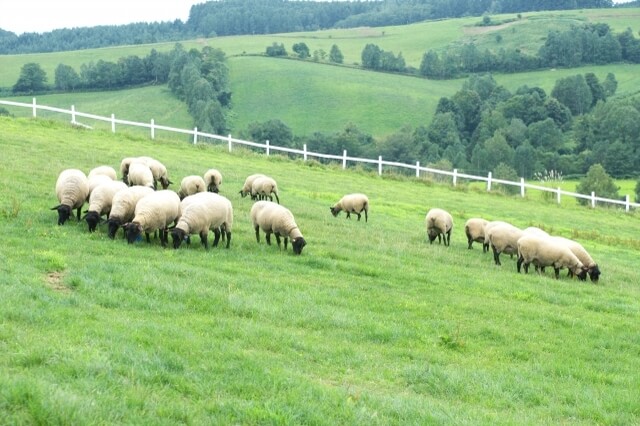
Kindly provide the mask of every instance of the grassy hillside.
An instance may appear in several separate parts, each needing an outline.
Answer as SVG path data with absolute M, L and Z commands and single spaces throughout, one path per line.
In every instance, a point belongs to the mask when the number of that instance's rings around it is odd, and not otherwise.
M 50 121 L 0 118 L 0 179 L 0 231 L 4 238 L 0 261 L 0 424 L 190 423 L 195 424 L 313 423 L 318 424 L 637 424 L 640 420 L 637 402 L 640 302 L 636 268 L 640 229 L 637 215 L 606 209 L 589 209 L 496 195 L 408 179 L 254 154 L 247 151 L 164 141 L 73 128 Z M 235 215 L 231 248 L 206 251 L 196 241 L 188 248 L 162 249 L 157 240 L 127 245 L 122 239 L 108 240 L 104 227 L 90 235 L 84 222 L 56 226 L 54 184 L 59 171 L 72 166 L 87 171 L 100 163 L 118 167 L 121 157 L 149 154 L 165 162 L 173 182 L 215 166 L 225 175 L 221 192 L 233 202 Z M 473 216 L 507 220 L 519 226 L 540 225 L 550 232 L 580 239 L 600 264 L 603 274 L 598 285 L 562 278 L 517 274 L 514 261 L 504 256 L 501 268 L 479 249 L 467 250 L 463 221 Z M 282 203 L 293 211 L 308 244 L 300 257 L 256 241 L 249 219 L 250 200 L 236 194 L 248 174 L 260 171 L 271 175 L 279 181 Z M 427 209 L 437 206 L 451 211 L 455 221 L 451 248 L 426 243 L 423 221 Z M 372 201 L 369 223 L 331 217 L 328 207 L 346 192 L 365 191 Z

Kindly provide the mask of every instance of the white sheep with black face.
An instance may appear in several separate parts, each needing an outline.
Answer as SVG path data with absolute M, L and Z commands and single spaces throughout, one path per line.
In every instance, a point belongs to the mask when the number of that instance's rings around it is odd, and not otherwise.
M 519 273 L 523 265 L 526 274 L 530 264 L 533 263 L 537 269 L 552 266 L 555 272 L 555 277 L 559 278 L 559 270 L 566 267 L 581 280 L 586 280 L 587 269 L 574 253 L 569 249 L 567 245 L 554 239 L 549 237 L 536 235 L 529 233 L 523 233 L 522 237 L 518 239 L 517 244 L 518 259 L 517 262 L 517 270 Z
M 135 185 L 147 187 L 155 189 L 155 184 L 152 171 L 144 162 L 134 161 L 129 165 L 127 177 L 127 182 L 130 187 Z
M 443 238 L 445 246 L 450 246 L 450 239 L 453 226 L 453 219 L 450 213 L 440 208 L 432 208 L 427 213 L 425 219 L 425 223 L 427 231 L 427 236 L 431 245 L 437 237 L 440 244 Z
M 135 208 L 139 200 L 145 196 L 154 192 L 153 188 L 149 187 L 135 185 L 117 192 L 113 197 L 111 210 L 108 216 L 108 235 L 111 239 L 115 238 L 116 233 L 119 227 L 123 224 L 131 221 L 135 215 Z
M 550 237 L 558 242 L 567 246 L 585 266 L 592 282 L 598 282 L 601 272 L 597 264 L 587 250 L 579 243 L 577 241 L 562 237 L 556 236 Z M 569 275 L 573 275 L 573 271 L 569 270 Z
M 523 230 L 511 224 L 502 222 L 500 223 L 490 223 L 485 228 L 485 238 L 489 243 L 493 251 L 494 259 L 496 265 L 501 265 L 500 259 L 499 257 L 501 253 L 504 253 L 512 255 L 517 254 L 517 241 L 525 234 Z
M 216 169 L 209 169 L 204 174 L 203 178 L 207 187 L 207 191 L 217 193 L 219 192 L 222 181 L 222 174 Z
M 273 200 L 274 195 L 278 204 L 279 204 L 278 186 L 276 182 L 273 178 L 266 176 L 259 176 L 254 179 L 251 186 L 251 198 L 255 200 L 266 200 L 268 197 L 270 201 L 274 201 Z
M 297 255 L 301 254 L 306 242 L 298 226 L 295 221 L 293 214 L 286 208 L 273 202 L 264 200 L 254 203 L 251 210 L 250 215 L 255 233 L 257 242 L 260 243 L 260 229 L 264 231 L 267 244 L 271 244 L 270 237 L 272 233 L 276 236 L 276 240 L 279 248 L 281 244 L 281 237 L 284 237 L 284 249 L 287 249 L 288 238 L 290 239 L 292 247 L 293 253 Z
M 365 222 L 368 222 L 369 200 L 365 194 L 360 193 L 346 194 L 336 203 L 330 207 L 331 214 L 335 217 L 342 211 L 346 211 L 346 218 L 350 219 L 351 212 L 357 215 L 359 221 L 363 212 L 365 216 Z
M 180 188 L 178 194 L 181 200 L 190 195 L 206 191 L 206 184 L 203 178 L 199 176 L 195 175 L 191 175 L 183 178 L 181 182 Z
M 88 225 L 89 232 L 94 232 L 103 215 L 109 215 L 111 208 L 113 199 L 116 193 L 127 188 L 126 184 L 120 181 L 110 181 L 97 186 L 91 193 L 89 200 L 89 206 L 85 213 L 84 217 Z
M 230 247 L 231 235 L 233 224 L 233 208 L 231 203 L 226 197 L 210 192 L 201 192 L 189 196 L 182 200 L 181 205 L 181 216 L 175 227 L 171 228 L 170 232 L 173 240 L 173 245 L 175 249 L 179 248 L 182 242 L 190 235 L 195 234 L 199 234 L 202 243 L 207 251 L 209 249 L 208 240 L 208 234 L 210 230 L 213 231 L 215 236 L 213 246 L 216 247 L 220 241 L 221 234 L 227 239 L 226 248 Z
M 485 247 L 485 235 L 484 231 L 485 227 L 489 222 L 488 220 L 481 218 L 471 218 L 466 221 L 465 226 L 465 233 L 467 237 L 468 243 L 468 249 L 472 249 L 473 242 L 477 242 L 482 243 L 483 247 L 483 252 L 489 251 Z
M 77 212 L 77 219 L 80 220 L 81 214 L 81 209 L 88 197 L 89 191 L 89 185 L 87 177 L 81 170 L 75 169 L 66 169 L 61 172 L 57 179 L 55 189 L 59 204 L 50 210 L 58 210 L 58 225 L 63 225 L 69 218 L 72 214 L 74 208 Z
M 262 174 L 257 173 L 259 174 L 254 174 L 250 175 L 246 178 L 242 188 L 239 192 L 242 197 L 244 197 L 247 195 L 251 194 L 251 192 L 253 181 L 259 177 L 263 177 L 266 175 Z
M 149 233 L 159 230 L 162 247 L 166 247 L 168 240 L 168 228 L 171 223 L 177 224 L 181 214 L 180 200 L 176 192 L 169 190 L 158 190 L 140 199 L 136 205 L 134 217 L 132 221 L 123 225 L 128 243 L 131 244 L 144 232 L 146 236 L 147 242 L 150 242 Z

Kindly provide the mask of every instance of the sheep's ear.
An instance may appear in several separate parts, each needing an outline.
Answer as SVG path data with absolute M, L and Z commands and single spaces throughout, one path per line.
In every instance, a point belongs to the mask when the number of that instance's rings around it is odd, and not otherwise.
M 50 210 L 58 210 L 61 206 L 61 204 L 60 204 L 56 206 L 51 208 Z

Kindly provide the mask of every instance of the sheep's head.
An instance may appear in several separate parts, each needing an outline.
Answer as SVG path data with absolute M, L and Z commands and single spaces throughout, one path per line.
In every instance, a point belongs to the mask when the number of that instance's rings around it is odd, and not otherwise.
M 583 267 L 577 269 L 575 273 L 575 274 L 581 282 L 582 281 L 586 281 L 587 274 L 588 270 L 588 268 L 583 266 Z
M 440 233 L 434 228 L 429 228 L 427 231 L 428 238 L 430 243 L 433 243 L 434 240 L 439 237 Z
M 84 217 L 88 225 L 89 232 L 93 232 L 96 230 L 97 226 L 100 221 L 100 216 L 98 212 L 94 211 L 90 211 L 86 213 L 85 217 Z
M 108 234 L 109 238 L 114 239 L 118 229 L 122 221 L 118 218 L 110 218 L 107 220 L 108 228 Z
M 71 206 L 61 204 L 59 205 L 51 208 L 51 210 L 57 210 L 59 215 L 58 220 L 58 225 L 62 225 L 70 218 L 71 214 Z
M 297 238 L 296 238 L 291 241 L 293 253 L 297 255 L 300 255 L 306 243 L 305 239 L 303 237 L 299 237 Z
M 141 234 L 143 230 L 141 225 L 135 222 L 131 222 L 123 225 L 124 231 L 125 231 L 125 235 L 129 244 L 133 244 L 138 238 Z
M 174 249 L 178 249 L 183 241 L 187 239 L 188 236 L 184 230 L 178 228 L 174 228 L 170 230 L 170 231 L 172 238 L 173 243 L 173 247 Z
M 599 269 L 598 265 L 595 265 L 590 268 L 589 269 L 589 274 L 591 281 L 595 283 L 598 282 L 601 272 Z
M 331 212 L 334 217 L 336 217 L 340 211 L 342 210 L 335 206 L 331 206 L 330 209 Z
M 172 182 L 165 176 L 161 176 L 159 180 L 163 189 L 167 189 Z

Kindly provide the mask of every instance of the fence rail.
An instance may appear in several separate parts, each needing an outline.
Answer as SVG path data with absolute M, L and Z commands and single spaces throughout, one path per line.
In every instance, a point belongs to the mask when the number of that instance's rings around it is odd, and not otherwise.
M 458 184 L 458 179 L 485 182 L 487 191 L 491 191 L 493 184 L 500 184 L 519 188 L 521 197 L 525 197 L 527 189 L 536 190 L 554 194 L 559 205 L 563 196 L 587 200 L 593 209 L 597 203 L 601 203 L 624 206 L 626 213 L 632 208 L 639 208 L 640 204 L 630 201 L 630 196 L 626 195 L 623 200 L 616 200 L 599 197 L 593 192 L 589 195 L 565 191 L 560 188 L 553 188 L 526 183 L 522 177 L 519 182 L 515 182 L 494 178 L 490 171 L 487 176 L 477 176 L 458 172 L 456 168 L 452 171 L 441 170 L 428 167 L 421 167 L 419 161 L 414 164 L 409 164 L 382 160 L 381 155 L 376 159 L 353 157 L 348 156 L 345 149 L 342 155 L 324 154 L 308 151 L 305 143 L 302 150 L 271 145 L 268 140 L 263 143 L 252 142 L 234 138 L 230 135 L 226 136 L 211 134 L 199 131 L 197 127 L 191 130 L 159 125 L 152 119 L 147 123 L 118 119 L 113 115 L 107 117 L 76 111 L 75 106 L 72 105 L 70 110 L 37 104 L 35 97 L 31 103 L 25 103 L 0 100 L 0 105 L 4 105 L 32 109 L 32 117 L 37 117 L 38 110 L 48 111 L 71 115 L 71 124 L 90 128 L 77 120 L 78 117 L 111 123 L 111 132 L 116 133 L 116 125 L 122 125 L 146 128 L 150 130 L 150 138 L 155 140 L 155 132 L 159 130 L 188 135 L 192 135 L 192 143 L 197 144 L 200 137 L 205 138 L 209 141 L 213 140 L 226 143 L 228 147 L 228 151 L 231 152 L 234 144 L 262 149 L 264 149 L 267 156 L 273 151 L 299 155 L 306 161 L 310 158 L 341 161 L 343 170 L 347 168 L 348 163 L 362 163 L 376 165 L 380 176 L 383 172 L 383 166 L 403 168 L 415 171 L 415 176 L 420 177 L 422 172 L 451 177 L 453 186 Z

